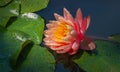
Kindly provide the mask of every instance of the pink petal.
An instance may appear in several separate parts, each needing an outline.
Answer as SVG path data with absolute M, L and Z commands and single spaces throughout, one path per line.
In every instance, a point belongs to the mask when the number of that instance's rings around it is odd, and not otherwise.
M 85 37 L 83 41 L 81 43 L 81 49 L 86 50 L 92 50 L 96 48 L 96 46 L 92 39 L 88 37 Z
M 58 24 L 60 22 L 58 21 L 51 20 L 50 19 L 49 24 Z
M 85 32 L 87 28 L 87 20 L 85 16 L 84 19 L 83 19 L 81 27 L 82 33 L 86 33 Z
M 77 34 L 75 30 L 73 30 L 70 32 L 71 36 L 74 36 L 72 37 L 76 38 L 78 34 Z
M 74 42 L 72 46 L 73 51 L 77 51 L 79 48 L 79 43 L 78 42 Z
M 53 24 L 50 23 L 48 24 L 46 24 L 46 27 L 49 29 L 54 28 L 58 25 L 56 24 L 55 24 L 51 23 Z
M 65 8 L 64 9 L 64 18 L 67 20 L 72 22 L 72 25 L 74 28 L 74 30 L 75 28 L 78 33 L 80 29 L 78 24 L 77 24 L 72 16 L 69 11 Z
M 48 41 L 50 42 L 46 42 L 45 45 L 50 46 L 61 46 L 63 44 L 57 43 L 54 41 Z
M 79 48 L 79 43 L 78 42 L 74 42 L 72 46 L 71 50 L 68 51 L 69 54 L 72 55 L 78 52 Z
M 69 42 L 70 44 L 73 40 L 74 42 L 74 37 L 69 34 L 63 38 L 63 40 Z
M 87 18 L 87 25 L 86 30 L 87 30 L 90 24 L 91 19 L 89 15 Z
M 82 13 L 80 8 L 79 8 L 76 13 L 76 19 L 80 27 L 81 27 L 82 23 Z
M 74 55 L 73 54 L 77 53 L 77 51 L 73 51 L 72 49 L 68 51 L 69 56 L 70 55 Z
M 51 39 L 53 38 L 47 37 L 42 40 L 46 43 L 44 44 L 51 47 L 60 47 L 58 46 L 66 45 L 68 43 L 61 42 L 57 42 L 53 40 Z
M 54 13 L 54 15 L 57 21 L 58 20 L 59 20 L 63 18 L 63 17 L 56 13 Z
M 70 20 L 70 21 L 74 22 L 74 20 L 72 16 L 69 11 L 65 8 L 64 9 L 64 17 L 66 20 Z
M 45 30 L 44 33 L 45 37 L 50 37 L 51 35 L 52 33 L 53 35 L 53 31 L 51 30 Z
M 54 46 L 50 47 L 52 50 L 56 50 L 58 52 L 62 52 L 60 53 L 64 52 L 62 53 L 69 51 L 71 47 L 71 44 L 67 44 L 69 45 L 65 45 L 57 47 L 52 47 Z

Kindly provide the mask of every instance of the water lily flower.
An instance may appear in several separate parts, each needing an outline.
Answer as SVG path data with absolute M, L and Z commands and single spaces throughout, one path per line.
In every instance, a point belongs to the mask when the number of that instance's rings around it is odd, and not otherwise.
M 78 52 L 79 48 L 86 50 L 92 50 L 96 47 L 95 46 L 94 42 L 90 39 L 88 37 L 88 41 L 85 39 L 87 38 L 84 34 L 88 28 L 90 23 L 90 16 L 84 17 L 83 19 L 82 13 L 80 8 L 77 10 L 75 20 L 72 16 L 69 11 L 65 8 L 63 9 L 64 15 L 65 16 L 62 16 L 56 13 L 54 13 L 54 15 L 56 19 L 57 20 L 52 20 L 48 22 L 50 23 L 46 24 L 47 30 L 44 31 L 44 35 L 45 35 L 44 41 L 45 45 L 49 47 L 51 49 L 57 52 L 58 53 L 67 53 L 71 55 L 72 55 Z M 88 43 L 85 43 L 83 42 L 87 42 Z M 82 44 L 83 43 L 83 46 Z

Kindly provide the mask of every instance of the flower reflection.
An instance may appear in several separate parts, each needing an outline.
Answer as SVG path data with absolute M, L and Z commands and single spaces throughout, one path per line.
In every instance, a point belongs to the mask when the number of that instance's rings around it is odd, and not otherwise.
M 77 9 L 75 20 L 72 16 L 69 11 L 65 8 L 63 9 L 64 15 L 65 16 L 60 16 L 59 14 L 55 13 L 54 14 L 54 15 L 56 19 L 57 20 L 53 20 L 51 21 L 47 24 L 46 25 L 48 29 L 44 31 L 45 38 L 44 39 L 45 45 L 49 47 L 51 49 L 57 52 L 58 53 L 67 53 L 71 55 L 72 55 L 78 52 L 79 48 L 83 49 L 84 50 L 93 50 L 95 47 L 95 45 L 90 38 L 89 38 L 84 35 L 85 32 L 89 26 L 90 22 L 90 16 L 84 17 L 83 19 L 82 14 L 80 7 L 78 10 Z M 85 39 L 87 38 L 87 40 Z

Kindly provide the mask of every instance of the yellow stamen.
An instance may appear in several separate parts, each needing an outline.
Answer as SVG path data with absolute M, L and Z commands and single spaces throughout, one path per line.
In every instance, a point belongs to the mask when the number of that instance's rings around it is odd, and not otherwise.
M 57 27 L 55 29 L 53 33 L 55 38 L 55 40 L 60 41 L 70 33 L 70 31 L 67 27 L 67 24 L 63 22 L 62 22 L 60 23 L 59 23 Z

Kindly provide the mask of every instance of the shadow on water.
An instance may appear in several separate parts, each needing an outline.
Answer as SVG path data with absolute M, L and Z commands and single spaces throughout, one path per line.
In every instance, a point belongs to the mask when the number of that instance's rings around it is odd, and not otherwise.
M 98 55 L 98 51 L 95 49 L 94 50 L 90 50 L 86 51 L 88 50 L 85 51 L 90 55 L 94 55 L 92 54 L 97 55 Z
M 74 55 L 62 54 L 57 54 L 57 53 L 50 50 L 50 51 L 54 56 L 56 60 L 55 71 L 56 72 L 87 72 L 84 70 L 76 64 L 73 60 L 77 59 L 81 57 L 84 51 L 83 50 L 79 50 L 79 52 L 78 53 Z
M 78 59 L 82 56 L 84 52 L 86 52 L 90 55 L 94 55 L 92 54 L 97 55 L 98 53 L 99 52 L 95 49 L 91 51 L 87 50 L 89 51 L 85 51 L 80 49 L 78 53 L 74 55 L 62 54 L 57 54 L 54 52 L 51 53 L 55 56 L 56 61 L 56 65 L 55 72 L 87 72 L 85 70 L 81 68 L 78 64 L 77 64 L 72 60 Z

